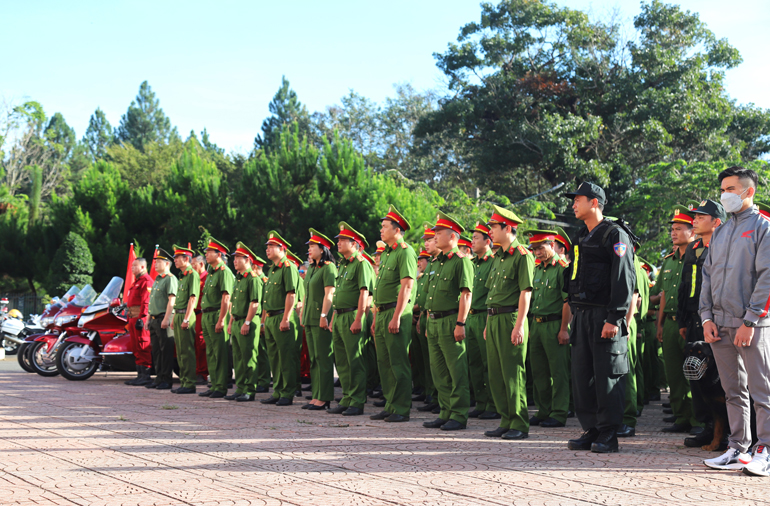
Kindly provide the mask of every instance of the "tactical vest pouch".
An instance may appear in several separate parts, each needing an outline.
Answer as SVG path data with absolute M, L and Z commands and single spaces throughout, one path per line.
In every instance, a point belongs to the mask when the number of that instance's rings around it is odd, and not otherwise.
M 618 328 L 618 332 L 616 336 L 610 340 L 603 340 L 608 342 L 606 347 L 606 351 L 610 356 L 610 376 L 621 376 L 629 372 L 628 349 L 628 330 L 625 323 L 621 323 L 621 327 Z

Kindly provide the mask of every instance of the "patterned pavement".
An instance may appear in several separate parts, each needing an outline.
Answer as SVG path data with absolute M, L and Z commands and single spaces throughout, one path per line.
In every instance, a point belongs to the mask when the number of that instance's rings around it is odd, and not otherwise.
M 47 505 L 336 505 L 591 505 L 756 504 L 770 504 L 770 480 L 703 468 L 701 458 L 718 455 L 682 447 L 682 436 L 661 434 L 661 403 L 647 405 L 634 438 L 621 440 L 621 453 L 606 455 L 568 451 L 564 441 L 581 433 L 574 418 L 562 429 L 532 428 L 529 440 L 510 442 L 483 437 L 483 431 L 495 428 L 496 421 L 470 420 L 469 429 L 451 434 L 422 428 L 422 422 L 435 417 L 413 410 L 411 422 L 396 424 L 370 421 L 367 416 L 351 418 L 301 410 L 299 401 L 289 408 L 225 401 L 124 386 L 125 373 L 100 373 L 82 383 L 0 369 L 0 504 Z M 366 414 L 378 411 L 368 403 Z

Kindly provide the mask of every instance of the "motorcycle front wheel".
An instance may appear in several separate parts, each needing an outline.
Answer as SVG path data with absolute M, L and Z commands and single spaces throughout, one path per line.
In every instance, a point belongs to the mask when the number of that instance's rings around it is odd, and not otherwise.
M 24 371 L 29 373 L 33 373 L 35 372 L 30 363 L 31 360 L 28 352 L 29 352 L 30 347 L 29 343 L 25 343 L 20 345 L 17 353 L 17 359 L 19 364 Z
M 59 373 L 68 380 L 75 381 L 80 381 L 88 379 L 95 373 L 99 366 L 99 362 L 96 358 L 91 347 L 84 344 L 72 342 L 73 343 L 65 343 L 59 350 L 56 355 L 56 366 Z
M 31 348 L 28 353 L 30 358 L 30 364 L 33 370 L 38 374 L 45 377 L 52 377 L 58 375 L 59 373 L 56 367 L 55 357 L 50 357 L 45 354 L 46 342 L 35 342 L 30 344 Z
M 9 340 L 4 339 L 2 344 L 6 355 L 13 355 L 18 353 L 20 344 Z

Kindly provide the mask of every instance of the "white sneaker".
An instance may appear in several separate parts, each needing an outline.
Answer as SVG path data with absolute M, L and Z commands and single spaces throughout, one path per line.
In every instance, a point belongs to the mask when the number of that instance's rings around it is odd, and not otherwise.
M 752 461 L 751 455 L 747 453 L 742 453 L 736 449 L 729 448 L 722 456 L 710 459 L 704 460 L 703 463 L 710 468 L 722 470 L 739 470 L 743 468 Z
M 770 453 L 766 447 L 762 445 L 758 445 L 755 449 L 752 460 L 743 469 L 744 474 L 756 476 L 763 476 L 765 477 L 770 476 Z

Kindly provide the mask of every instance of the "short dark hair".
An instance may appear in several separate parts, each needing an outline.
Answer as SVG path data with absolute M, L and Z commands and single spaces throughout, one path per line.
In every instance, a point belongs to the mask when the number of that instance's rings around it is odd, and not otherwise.
M 744 187 L 751 187 L 756 189 L 758 186 L 758 175 L 755 171 L 738 166 L 733 166 L 724 170 L 717 176 L 720 183 L 727 177 L 736 176 L 738 177 Z
M 598 198 L 597 200 L 597 206 L 599 210 L 603 212 L 604 208 L 605 207 L 603 203 L 599 202 L 598 203 Z
M 477 233 L 481 235 L 483 240 L 485 241 L 489 241 L 491 242 L 489 235 L 477 230 L 476 230 L 472 233 Z
M 405 232 L 404 228 L 397 222 L 388 218 L 387 222 L 388 221 L 389 221 L 393 227 L 398 228 L 403 235 Z

